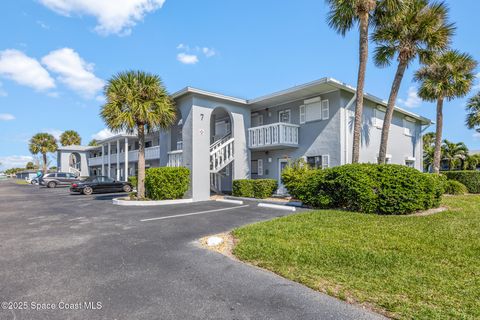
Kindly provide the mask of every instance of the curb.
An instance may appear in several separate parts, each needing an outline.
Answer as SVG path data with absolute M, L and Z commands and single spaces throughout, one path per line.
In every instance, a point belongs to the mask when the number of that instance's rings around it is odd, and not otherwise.
M 239 200 L 227 199 L 216 199 L 215 201 L 227 203 L 229 203 L 241 205 L 243 204 L 243 201 Z
M 259 202 L 258 207 L 262 207 L 274 209 L 289 211 L 294 212 L 296 211 L 296 207 L 290 206 L 273 204 L 269 203 L 260 203 Z
M 181 199 L 171 200 L 149 201 L 134 201 L 124 200 L 127 198 L 115 198 L 111 201 L 114 205 L 125 206 L 134 206 L 138 207 L 149 206 L 155 206 L 170 205 L 177 204 L 192 203 L 194 199 Z

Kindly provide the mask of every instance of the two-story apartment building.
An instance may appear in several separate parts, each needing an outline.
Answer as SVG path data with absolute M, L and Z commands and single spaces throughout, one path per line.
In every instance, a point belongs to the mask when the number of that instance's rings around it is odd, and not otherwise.
M 146 167 L 165 166 L 187 166 L 191 171 L 191 186 L 189 195 L 195 200 L 208 200 L 211 191 L 230 191 L 232 179 L 251 178 L 272 178 L 280 181 L 281 172 L 290 161 L 302 157 L 313 166 L 324 168 L 350 163 L 355 103 L 355 88 L 330 78 L 323 79 L 250 100 L 242 99 L 188 87 L 172 95 L 179 111 L 178 120 L 170 130 L 153 133 L 146 141 Z M 128 176 L 136 174 L 138 155 L 138 142 L 135 136 L 121 134 L 102 141 L 96 147 L 73 146 L 60 148 L 58 152 L 58 167 L 63 171 L 77 172 L 82 175 L 106 175 L 119 180 L 126 180 Z M 388 146 L 388 162 L 410 166 L 422 171 L 422 134 L 424 127 L 431 124 L 431 120 L 397 107 L 393 117 Z M 365 98 L 360 157 L 361 162 L 377 162 L 378 152 L 386 102 L 372 95 L 366 94 Z M 280 183 L 279 193 L 286 192 Z

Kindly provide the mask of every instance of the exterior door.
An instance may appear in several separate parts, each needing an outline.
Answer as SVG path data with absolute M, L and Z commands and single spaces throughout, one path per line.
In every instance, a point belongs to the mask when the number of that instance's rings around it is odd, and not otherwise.
M 277 193 L 280 194 L 286 194 L 287 192 L 286 188 L 285 187 L 281 181 L 281 177 L 282 171 L 286 168 L 288 164 L 288 160 L 286 159 L 279 159 L 278 178 L 278 188 Z

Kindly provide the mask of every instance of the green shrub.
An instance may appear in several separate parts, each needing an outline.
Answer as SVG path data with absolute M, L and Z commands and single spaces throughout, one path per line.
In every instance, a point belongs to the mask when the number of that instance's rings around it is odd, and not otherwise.
M 443 172 L 447 177 L 448 179 L 457 181 L 465 185 L 469 193 L 480 193 L 480 171 L 476 171 L 472 170 L 470 171 L 466 170 L 464 171 L 447 171 Z
M 145 185 L 147 198 L 154 200 L 181 199 L 189 188 L 190 180 L 190 170 L 184 167 L 161 167 L 159 168 L 151 168 L 146 170 Z
M 254 197 L 256 198 L 263 199 L 272 196 L 272 194 L 276 191 L 277 187 L 277 181 L 274 179 L 255 179 L 253 185 Z
M 466 186 L 459 182 L 455 180 L 447 180 L 445 186 L 444 193 L 454 195 L 462 195 L 468 193 L 468 190 Z
M 321 208 L 343 208 L 347 210 L 383 214 L 405 214 L 438 206 L 443 192 L 441 179 L 432 175 L 422 173 L 415 169 L 399 165 L 351 164 L 322 170 L 307 170 L 296 167 L 288 167 L 282 174 L 282 179 L 287 189 L 293 196 L 309 206 Z
M 261 199 L 269 197 L 274 193 L 277 188 L 277 181 L 273 179 L 241 179 L 233 181 L 232 189 L 232 193 L 234 196 L 241 197 L 257 198 Z
M 136 176 L 129 176 L 128 178 L 128 182 L 135 188 L 137 188 L 138 182 L 138 177 Z
M 233 196 L 242 197 L 246 197 L 253 198 L 254 196 L 254 192 L 253 181 L 255 180 L 249 179 L 237 179 L 239 180 L 234 180 L 232 184 L 232 194 Z

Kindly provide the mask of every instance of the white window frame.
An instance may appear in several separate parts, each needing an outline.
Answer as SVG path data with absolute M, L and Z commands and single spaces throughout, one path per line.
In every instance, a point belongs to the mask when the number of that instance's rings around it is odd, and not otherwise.
M 330 162 L 329 155 L 328 154 L 320 156 L 322 157 L 322 169 L 325 169 L 330 167 Z
M 258 159 L 257 162 L 257 175 L 259 176 L 263 176 L 264 171 L 263 164 L 263 159 Z
M 329 112 L 330 110 L 329 105 L 329 101 L 328 99 L 326 100 L 322 100 L 321 105 L 321 116 L 322 120 L 328 120 L 329 118 Z
M 408 118 L 405 118 L 403 119 L 404 135 L 411 137 L 415 135 L 415 129 L 416 131 L 415 125 L 415 121 L 413 121 Z M 411 128 L 408 126 L 409 124 L 414 126 Z M 411 129 L 413 130 L 413 132 L 410 130 Z
M 287 110 L 280 110 L 278 113 L 278 122 L 285 123 L 291 123 L 291 110 L 289 109 L 285 109 Z M 288 113 L 288 122 L 286 122 L 282 121 L 282 114 L 284 113 Z
M 386 113 L 386 108 L 379 106 L 378 107 L 374 109 L 374 125 L 375 127 L 380 129 L 383 128 L 383 124 Z M 383 113 L 383 117 L 380 117 L 380 113 Z
M 299 120 L 300 124 L 302 124 L 306 123 L 306 107 L 305 105 L 301 105 L 299 108 Z

